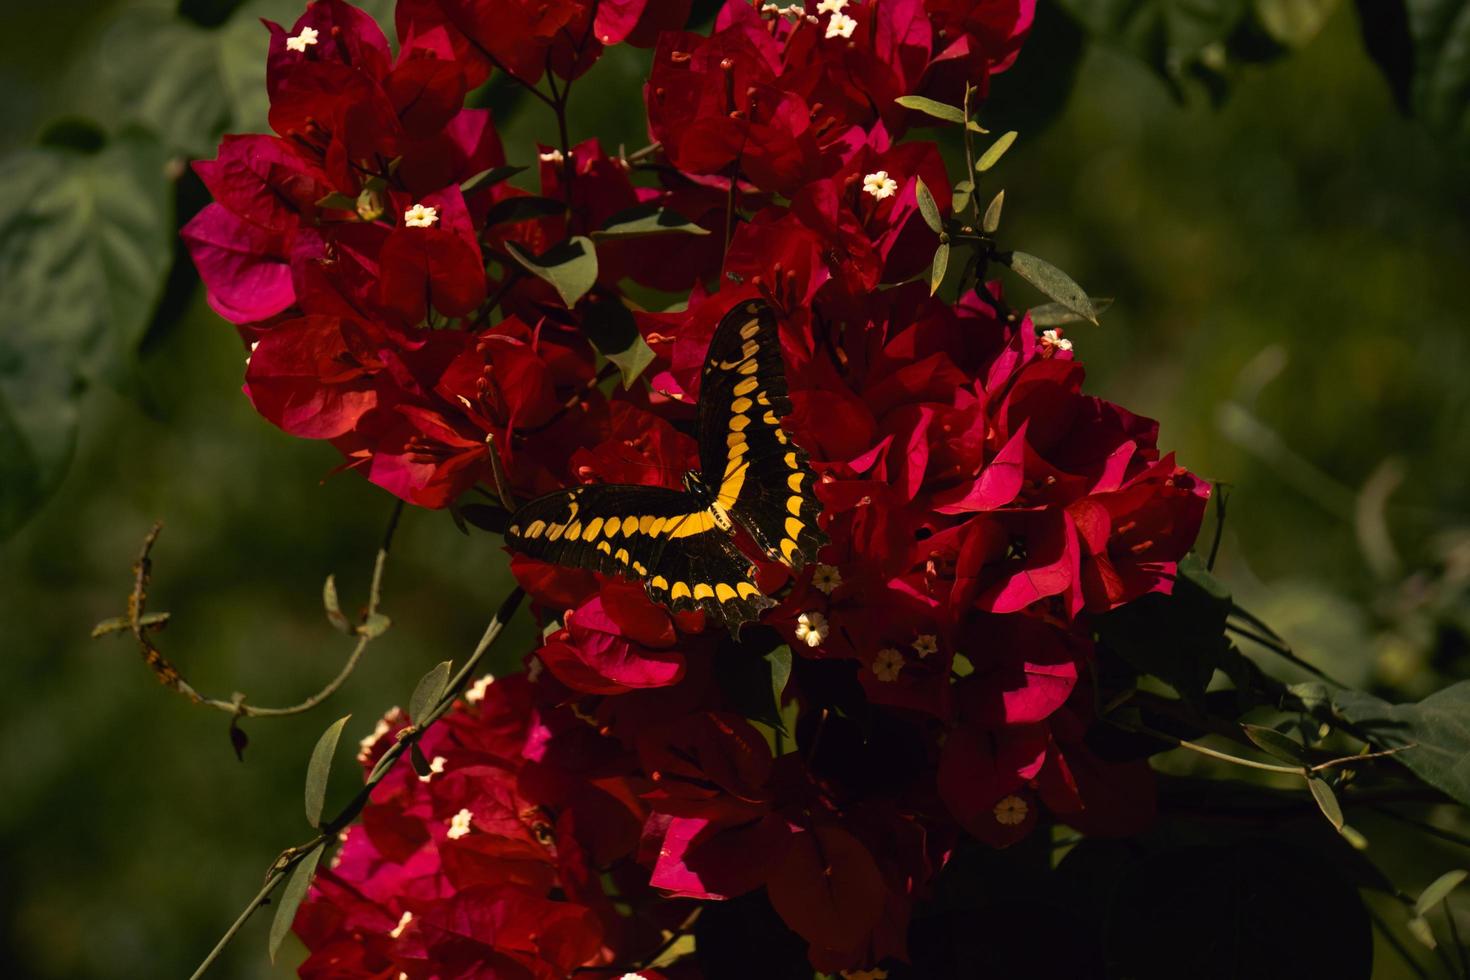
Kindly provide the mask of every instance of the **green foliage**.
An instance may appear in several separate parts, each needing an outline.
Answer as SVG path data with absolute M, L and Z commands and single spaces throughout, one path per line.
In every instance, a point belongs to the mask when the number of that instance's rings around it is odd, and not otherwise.
M 602 228 L 591 233 L 594 239 L 644 237 L 654 235 L 677 234 L 708 235 L 709 231 L 670 209 L 651 205 L 639 205 L 609 217 Z
M 271 924 L 268 942 L 269 959 L 274 963 L 280 948 L 290 931 L 297 912 L 308 892 L 312 880 L 325 850 L 324 846 L 316 846 L 298 861 L 283 889 Z
M 347 715 L 337 720 L 323 732 L 313 749 L 308 765 L 305 786 L 305 809 L 308 822 L 313 827 L 319 827 L 334 754 L 343 729 L 351 716 Z
M 1096 308 L 1086 293 L 1072 278 L 1050 263 L 1032 254 L 1016 251 L 1000 258 L 1011 269 L 1050 298 L 1078 316 L 1095 324 L 1097 320 Z
M 452 664 L 448 661 L 442 661 L 420 679 L 411 696 L 409 703 L 409 717 L 416 726 L 421 726 L 428 720 L 428 716 L 440 702 L 448 688 Z
M 716 677 L 730 710 L 775 729 L 785 731 L 780 708 L 783 693 L 792 669 L 792 653 L 788 645 L 776 646 L 757 659 L 748 652 L 723 643 L 715 661 Z
M 654 360 L 653 352 L 639 331 L 634 317 L 619 298 L 611 298 L 589 303 L 582 320 L 582 328 L 597 351 L 618 367 L 624 389 L 629 388 Z
M 69 464 L 75 444 L 81 397 L 88 386 L 101 378 L 123 385 L 131 375 L 134 353 L 157 300 L 171 254 L 172 206 L 163 178 L 166 155 L 157 141 L 141 132 L 127 132 L 92 154 L 45 146 L 0 160 L 0 271 L 5 282 L 5 301 L 0 311 L 0 537 L 13 532 L 54 491 Z
M 574 236 L 565 241 L 553 246 L 540 256 L 531 257 L 511 241 L 506 243 L 507 250 L 528 271 L 552 285 L 568 309 L 574 307 L 580 298 L 586 294 L 596 282 L 598 266 L 595 247 L 591 239 L 584 236 Z

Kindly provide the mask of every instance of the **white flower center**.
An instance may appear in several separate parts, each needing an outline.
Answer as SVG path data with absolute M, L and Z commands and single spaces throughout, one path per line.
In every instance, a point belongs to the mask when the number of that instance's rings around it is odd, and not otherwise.
M 442 756 L 436 756 L 429 762 L 429 772 L 418 777 L 420 782 L 428 783 L 434 775 L 440 774 L 444 772 L 448 760 Z
M 814 611 L 800 614 L 798 618 L 795 634 L 798 640 L 804 641 L 809 647 L 817 647 L 826 639 L 830 632 L 830 628 L 824 615 Z
M 836 13 L 841 13 L 847 5 L 848 0 L 821 0 L 816 9 L 818 14 Z
M 831 595 L 834 590 L 842 585 L 841 573 L 836 567 L 828 565 L 817 565 L 813 577 L 813 586 L 826 594 Z
M 466 691 L 464 697 L 467 702 L 473 704 L 480 702 L 484 698 L 489 687 L 495 680 L 494 676 L 489 673 L 476 680 Z
M 403 217 L 405 227 L 418 227 L 427 228 L 438 222 L 438 211 L 436 207 L 416 203 L 404 212 Z
M 863 190 L 879 201 L 897 194 L 898 186 L 896 181 L 890 177 L 886 170 L 879 170 L 873 173 L 867 174 L 863 179 Z
M 563 162 L 565 158 L 562 152 L 558 149 L 553 149 L 548 151 L 539 153 L 538 157 L 541 162 L 552 163 L 559 163 Z
M 447 833 L 447 837 L 452 840 L 456 840 L 465 836 L 470 832 L 472 813 L 467 808 L 463 808 L 450 819 L 450 827 Z
M 912 647 L 921 659 L 938 651 L 937 636 L 930 634 L 919 634 L 912 646 Z
M 404 911 L 396 926 L 389 933 L 390 937 L 396 939 L 400 937 L 405 929 L 414 917 L 410 911 Z
M 317 29 L 308 26 L 302 28 L 299 34 L 293 37 L 288 37 L 286 41 L 286 50 L 304 53 L 307 47 L 318 43 L 319 33 Z
M 850 38 L 857 26 L 858 21 L 838 11 L 831 16 L 826 30 L 825 37 L 830 39 L 835 37 Z
M 1073 344 L 1070 340 L 1063 338 L 1058 330 L 1054 329 L 1043 330 L 1042 339 L 1043 346 L 1055 348 L 1064 351 L 1071 351 L 1073 348 Z

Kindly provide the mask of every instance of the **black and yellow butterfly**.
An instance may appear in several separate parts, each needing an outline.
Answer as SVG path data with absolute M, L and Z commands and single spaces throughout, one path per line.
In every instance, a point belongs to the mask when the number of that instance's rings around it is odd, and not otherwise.
M 755 567 L 734 543 L 735 523 L 746 530 L 767 556 L 799 571 L 828 540 L 815 521 L 821 508 L 813 493 L 813 475 L 806 454 L 781 427 L 779 420 L 791 410 L 774 313 L 763 301 L 744 301 L 723 316 L 712 338 L 702 373 L 697 417 L 700 471 L 685 474 L 683 491 L 636 485 L 586 485 L 554 492 L 526 504 L 512 516 L 505 540 L 514 549 L 542 561 L 640 578 L 652 600 L 674 610 L 699 608 L 737 634 L 740 624 L 757 619 L 765 608 L 776 604 L 753 584 Z

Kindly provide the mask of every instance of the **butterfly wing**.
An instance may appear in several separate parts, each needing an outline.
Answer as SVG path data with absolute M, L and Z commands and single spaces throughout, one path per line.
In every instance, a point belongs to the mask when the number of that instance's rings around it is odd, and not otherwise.
M 713 337 L 702 374 L 699 407 L 700 455 L 703 481 L 714 491 L 717 501 L 747 530 L 767 555 L 797 570 L 814 559 L 828 539 L 815 520 L 822 509 L 812 490 L 814 479 L 807 454 L 788 437 L 779 420 L 791 411 L 775 314 L 763 301 L 748 301 L 738 304 L 720 322 Z
M 735 631 L 742 622 L 757 618 L 761 610 L 772 604 L 750 581 L 751 563 L 735 546 L 729 534 L 718 527 L 714 512 L 687 493 L 657 487 L 593 484 L 557 491 L 527 503 L 512 516 L 505 540 L 512 549 L 542 561 L 640 579 L 651 599 L 673 610 L 698 608 Z

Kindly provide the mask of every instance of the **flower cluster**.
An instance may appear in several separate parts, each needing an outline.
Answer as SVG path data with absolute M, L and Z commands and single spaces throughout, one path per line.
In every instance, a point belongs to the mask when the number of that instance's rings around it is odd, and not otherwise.
M 293 435 L 332 441 L 352 469 L 406 501 L 438 509 L 472 494 L 521 497 L 588 481 L 676 486 L 698 456 L 692 433 L 706 348 L 718 320 L 736 301 L 760 295 L 776 307 L 793 410 L 784 427 L 811 453 L 829 546 L 802 574 L 760 561 L 759 586 L 780 603 L 736 645 L 696 613 L 669 614 L 637 582 L 513 557 L 512 568 L 547 628 L 523 675 L 479 685 L 424 739 L 424 774 L 403 768 L 385 781 L 298 917 L 308 977 L 636 976 L 699 903 L 761 892 L 823 972 L 866 971 L 905 957 L 908 919 L 963 834 L 1000 847 L 1025 837 L 1043 814 L 1092 834 L 1129 833 L 1149 820 L 1153 786 L 1145 763 L 1104 758 L 1090 747 L 1089 618 L 1151 591 L 1165 591 L 1200 522 L 1209 488 L 1157 450 L 1155 423 L 1086 393 L 1071 341 L 1009 310 L 997 283 L 979 283 L 948 303 L 917 281 L 939 242 L 920 211 L 921 186 L 947 214 L 952 196 L 937 144 L 899 138 L 921 118 L 894 100 L 913 93 L 954 104 L 1012 61 L 1031 21 L 1032 0 L 824 0 L 784 6 L 728 0 L 708 34 L 684 32 L 688 0 L 399 0 L 396 56 L 373 20 L 341 0 L 317 0 L 289 30 L 273 24 L 267 75 L 274 135 L 229 137 L 197 171 L 216 199 L 184 231 L 214 305 L 249 345 L 244 389 L 261 415 Z M 464 107 L 467 93 L 502 72 L 563 114 L 570 84 L 616 42 L 653 48 L 645 95 L 652 147 L 612 156 L 595 140 L 536 150 L 538 195 L 516 187 L 488 111 Z M 609 394 L 599 357 L 643 347 L 637 382 Z M 641 287 L 689 295 L 677 311 L 645 312 L 627 294 Z M 391 716 L 363 746 L 370 765 L 405 721 Z

